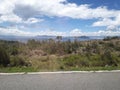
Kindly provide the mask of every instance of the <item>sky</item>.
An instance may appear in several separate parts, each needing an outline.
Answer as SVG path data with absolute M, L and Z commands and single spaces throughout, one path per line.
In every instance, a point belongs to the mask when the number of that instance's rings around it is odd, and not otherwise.
M 0 0 L 0 35 L 5 35 L 24 36 L 34 36 L 41 35 L 60 36 L 120 36 L 120 0 Z

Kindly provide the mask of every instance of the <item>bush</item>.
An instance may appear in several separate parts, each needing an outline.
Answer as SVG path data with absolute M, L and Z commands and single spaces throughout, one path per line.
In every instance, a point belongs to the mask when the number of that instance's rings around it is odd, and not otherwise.
M 89 66 L 89 62 L 87 58 L 83 56 L 79 55 L 73 55 L 63 58 L 62 62 L 64 66 L 65 65 L 67 67 L 82 67 Z
M 108 36 L 103 39 L 104 41 L 116 39 L 120 39 L 120 37 L 119 36 L 115 36 L 111 37 L 112 36 Z
M 101 55 L 101 59 L 104 65 L 115 66 L 117 66 L 117 60 L 116 56 L 113 56 L 111 52 L 109 50 L 105 50 L 105 52 Z
M 11 50 L 11 55 L 17 55 L 18 53 L 18 49 L 15 47 L 14 46 Z
M 13 66 L 27 66 L 27 64 L 24 59 L 24 58 L 18 56 L 15 56 L 11 57 L 11 60 L 10 65 Z
M 7 52 L 3 47 L 0 47 L 0 65 L 6 67 L 10 62 L 9 54 Z

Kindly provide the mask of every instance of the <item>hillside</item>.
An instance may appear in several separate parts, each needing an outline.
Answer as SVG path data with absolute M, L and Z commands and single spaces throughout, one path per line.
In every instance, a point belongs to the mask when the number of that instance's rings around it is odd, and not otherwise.
M 59 39 L 58 40 L 48 39 L 50 40 L 37 41 L 33 39 L 28 41 L 27 43 L 23 43 L 16 41 L 10 41 L 0 40 L 0 72 L 7 72 L 13 68 L 19 68 L 15 70 L 17 71 L 21 71 L 19 69 L 21 68 L 25 69 L 29 69 L 32 71 L 51 71 L 70 70 L 90 70 L 109 69 L 119 69 L 120 65 L 120 38 L 118 37 L 116 37 L 112 38 L 108 37 L 102 40 L 95 40 L 81 41 L 77 41 L 77 39 L 73 41 L 67 40 L 69 41 L 64 41 L 64 42 Z M 5 69 L 6 71 L 3 70 Z M 7 67 L 7 71 L 6 69 Z

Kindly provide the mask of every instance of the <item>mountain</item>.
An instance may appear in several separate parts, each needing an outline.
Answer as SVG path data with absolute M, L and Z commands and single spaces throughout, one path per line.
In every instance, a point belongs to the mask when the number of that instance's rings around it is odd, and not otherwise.
M 0 39 L 3 40 L 7 40 L 12 41 L 10 40 L 15 41 L 26 42 L 31 39 L 40 40 L 46 40 L 51 39 L 56 40 L 56 36 L 51 36 L 43 35 L 39 36 L 41 35 L 35 36 L 20 36 L 6 35 L 0 35 Z M 67 37 L 63 36 L 61 40 L 62 41 L 68 41 L 69 40 L 74 41 L 76 39 L 79 41 L 91 40 L 100 39 L 104 39 L 104 36 L 85 36 L 73 37 L 65 36 Z

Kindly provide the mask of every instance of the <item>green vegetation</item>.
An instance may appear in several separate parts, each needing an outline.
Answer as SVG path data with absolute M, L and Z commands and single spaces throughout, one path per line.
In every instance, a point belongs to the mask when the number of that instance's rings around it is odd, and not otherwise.
M 38 71 L 31 67 L 1 67 L 0 70 L 0 72 L 6 73 L 10 73 L 21 72 L 26 72 L 24 73 L 31 72 L 36 72 Z
M 82 41 L 77 41 L 77 39 L 73 40 L 75 41 L 71 41 L 69 40 L 64 42 L 60 40 L 63 38 L 59 36 L 54 40 L 52 39 L 40 41 L 33 40 L 29 40 L 27 43 L 23 43 L 15 41 L 8 41 L 0 40 L 0 72 L 23 72 L 42 71 L 48 71 L 75 70 L 88 70 L 86 71 L 93 70 L 113 70 L 120 69 L 120 38 L 118 37 L 106 37 L 106 38 L 102 40 Z
M 0 47 L 0 66 L 4 66 L 5 67 L 10 63 L 10 59 L 8 54 L 4 48 Z

